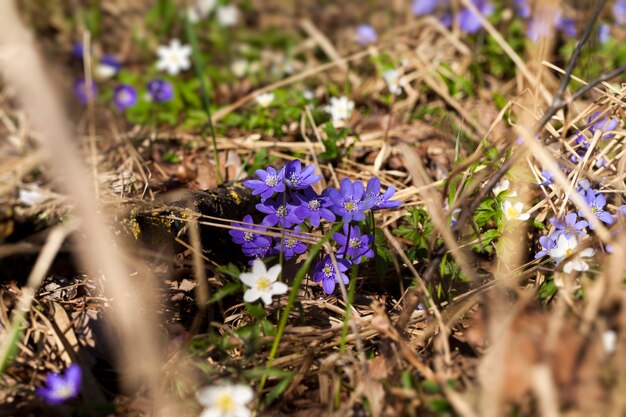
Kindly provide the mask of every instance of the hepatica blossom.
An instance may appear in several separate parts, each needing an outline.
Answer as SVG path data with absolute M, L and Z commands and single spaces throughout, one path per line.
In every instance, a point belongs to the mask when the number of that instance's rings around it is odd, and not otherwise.
M 111 78 L 117 74 L 121 68 L 121 63 L 114 57 L 110 55 L 104 55 L 100 60 L 94 69 L 94 74 L 97 79 L 103 80 Z
M 161 79 L 152 79 L 147 85 L 147 89 L 150 99 L 155 102 L 160 103 L 168 102 L 174 98 L 174 90 L 172 85 L 169 81 Z
M 83 77 L 75 82 L 74 87 L 74 93 L 79 102 L 83 104 L 87 104 L 90 100 L 94 100 L 97 94 L 97 89 L 96 85 L 92 80 L 88 87 L 86 80 Z
M 333 238 L 339 245 L 337 254 L 341 257 L 349 256 L 351 261 L 355 264 L 361 263 L 363 258 L 372 259 L 374 256 L 374 252 L 372 248 L 374 237 L 373 235 L 362 235 L 358 225 L 351 226 L 344 222 L 343 229 L 343 233 L 334 233 Z
M 228 384 L 229 385 L 206 387 L 202 388 L 195 394 L 198 401 L 204 408 L 199 417 L 251 417 L 251 412 L 247 405 L 253 398 L 253 391 L 249 386 Z
M 554 239 L 558 238 L 558 236 L 562 235 L 568 238 L 573 236 L 577 236 L 585 233 L 585 229 L 590 224 L 584 220 L 578 220 L 578 217 L 576 213 L 569 213 L 562 219 L 550 218 L 550 223 L 554 226 L 556 230 L 553 234 Z
M 248 273 L 241 273 L 240 280 L 246 285 L 250 287 L 244 294 L 244 301 L 250 303 L 255 301 L 260 298 L 266 306 L 272 303 L 272 296 L 286 293 L 288 289 L 287 285 L 281 282 L 276 282 L 282 268 L 279 264 L 272 266 L 268 271 L 263 261 L 259 259 L 254 259 L 252 266 L 252 271 Z
M 336 259 L 337 262 L 338 272 L 335 268 L 330 255 L 326 255 L 316 266 L 314 271 L 313 278 L 313 282 L 321 282 L 323 290 L 327 294 L 333 294 L 336 285 L 341 278 L 343 285 L 349 284 L 349 279 L 345 273 L 351 265 L 347 259 Z
M 137 102 L 137 92 L 132 86 L 128 85 L 122 84 L 115 89 L 113 99 L 114 103 L 118 109 L 123 110 L 134 106 Z
M 464 8 L 457 13 L 457 22 L 461 30 L 466 33 L 476 33 L 482 26 L 478 17 L 471 10 Z M 493 4 L 487 0 L 472 0 L 472 2 L 483 16 L 488 17 L 495 11 Z
M 365 189 L 363 183 L 357 180 L 353 182 L 349 178 L 344 178 L 341 182 L 339 191 L 333 188 L 329 189 L 329 196 L 333 204 L 331 208 L 335 214 L 342 217 L 343 222 L 358 221 L 366 219 L 364 211 L 374 207 L 374 199 L 364 199 L 365 193 Z
M 353 264 L 358 264 L 374 258 L 374 235 L 360 230 L 371 226 L 363 224 L 367 213 L 375 210 L 392 209 L 401 205 L 400 201 L 392 200 L 396 188 L 390 186 L 382 193 L 379 178 L 371 178 L 365 186 L 361 180 L 342 179 L 339 189 L 329 187 L 318 194 L 312 187 L 323 178 L 315 173 L 315 165 L 304 165 L 298 160 L 292 160 L 278 170 L 273 167 L 257 170 L 257 179 L 245 181 L 244 185 L 251 190 L 253 195 L 260 195 L 261 202 L 256 205 L 257 211 L 264 215 L 261 225 L 254 225 L 252 215 L 247 215 L 241 223 L 235 222 L 230 224 L 240 230 L 233 230 L 229 232 L 234 243 L 241 245 L 244 254 L 253 259 L 282 254 L 285 259 L 290 259 L 306 253 L 307 246 L 303 231 L 313 232 L 317 229 L 325 233 L 323 221 L 328 222 L 342 221 L 343 232 L 334 233 L 331 242 L 331 249 L 338 261 L 338 272 L 329 266 L 330 259 L 329 254 L 316 266 L 313 278 L 316 282 L 321 282 L 325 292 L 331 294 L 340 278 L 347 283 L 346 271 Z M 259 232 L 278 225 L 282 230 L 272 237 L 262 235 Z
M 49 373 L 46 378 L 46 385 L 37 389 L 37 394 L 45 400 L 48 404 L 57 405 L 77 396 L 80 390 L 82 375 L 81 369 L 78 365 L 74 364 L 67 368 L 63 374 Z
M 364 46 L 370 43 L 375 43 L 378 38 L 375 29 L 371 25 L 365 24 L 361 24 L 356 29 L 356 37 L 358 45 Z
M 447 1 L 435 0 L 413 0 L 411 8 L 414 16 L 420 16 L 429 14 L 433 12 L 437 8 L 438 4 L 447 3 Z
M 586 190 L 584 197 L 585 197 L 585 201 L 591 210 L 591 211 L 598 219 L 604 223 L 609 225 L 613 224 L 615 220 L 613 216 L 608 212 L 604 209 L 606 205 L 606 199 L 603 194 L 598 193 L 590 188 Z M 580 216 L 586 216 L 582 211 L 578 211 Z M 594 226 L 590 223 L 589 225 L 590 229 L 594 230 Z
M 190 56 L 192 51 L 190 46 L 182 44 L 178 39 L 172 39 L 168 46 L 158 46 L 157 51 L 158 59 L 156 65 L 156 70 L 165 71 L 171 75 L 176 75 L 185 70 L 189 69 L 191 66 Z

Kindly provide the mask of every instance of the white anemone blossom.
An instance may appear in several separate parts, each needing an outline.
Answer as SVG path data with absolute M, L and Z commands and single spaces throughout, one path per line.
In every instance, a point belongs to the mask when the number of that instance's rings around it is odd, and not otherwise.
M 243 78 L 246 74 L 247 70 L 248 72 L 249 65 L 248 61 L 244 59 L 237 59 L 231 63 L 230 68 L 234 76 L 238 78 Z
M 556 265 L 558 264 L 566 258 L 570 257 L 575 251 L 578 246 L 579 242 L 576 236 L 565 237 L 562 233 L 558 238 L 554 247 L 549 250 L 549 254 L 553 259 Z M 581 272 L 589 270 L 589 266 L 582 258 L 595 256 L 595 250 L 592 248 L 586 248 L 578 253 L 574 258 L 566 262 L 563 267 L 563 272 L 570 274 L 573 270 Z
M 524 207 L 522 202 L 513 203 L 507 200 L 502 203 L 502 210 L 506 219 L 509 220 L 519 220 L 524 221 L 529 219 L 530 215 L 528 212 L 524 213 L 523 211 Z
M 251 303 L 261 298 L 265 305 L 271 304 L 273 295 L 278 295 L 286 293 L 288 289 L 287 285 L 281 282 L 277 282 L 281 269 L 281 265 L 275 265 L 268 270 L 262 260 L 256 258 L 253 263 L 252 272 L 246 273 L 241 273 L 240 280 L 245 284 L 250 287 L 244 294 L 244 301 Z
M 160 71 L 165 71 L 171 75 L 177 75 L 180 71 L 189 69 L 191 65 L 190 58 L 192 50 L 189 45 L 184 45 L 177 39 L 172 39 L 168 46 L 159 46 L 157 49 L 158 61 L 157 59 L 156 69 Z
M 230 27 L 236 25 L 238 20 L 239 12 L 238 8 L 234 5 L 227 5 L 218 7 L 216 14 L 217 20 L 219 25 L 223 27 Z
M 270 106 L 274 99 L 274 94 L 270 92 L 262 94 L 261 94 L 257 96 L 256 97 L 255 99 L 258 105 L 263 108 L 266 108 Z
M 387 84 L 388 89 L 392 94 L 397 95 L 402 95 L 404 82 L 398 70 L 391 69 L 386 71 L 382 74 L 383 78 Z
M 324 107 L 325 111 L 330 114 L 333 122 L 337 122 L 342 121 L 348 119 L 351 115 L 354 108 L 354 102 L 346 97 L 342 96 L 338 98 L 336 97 L 330 97 L 330 104 Z
M 196 393 L 196 397 L 199 403 L 205 407 L 199 417 L 251 417 L 251 410 L 245 405 L 253 399 L 253 391 L 249 386 L 229 384 L 227 385 L 207 387 L 202 388 Z
M 196 0 L 192 5 L 187 8 L 187 17 L 191 23 L 195 23 L 207 17 L 215 8 L 217 4 L 217 0 Z
M 504 192 L 509 190 L 510 186 L 510 181 L 506 178 L 502 180 L 492 188 L 493 195 L 497 197 L 500 194 Z M 512 191 L 508 193 L 509 198 L 510 197 L 516 197 L 517 193 L 513 191 Z

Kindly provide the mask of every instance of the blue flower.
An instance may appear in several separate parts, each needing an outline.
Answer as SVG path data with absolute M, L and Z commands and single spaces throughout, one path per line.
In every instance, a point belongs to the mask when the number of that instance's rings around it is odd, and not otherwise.
M 576 213 L 569 213 L 562 219 L 550 218 L 550 222 L 556 229 L 552 234 L 555 241 L 561 234 L 568 238 L 575 235 L 585 234 L 584 230 L 589 224 L 587 221 L 583 220 L 578 221 L 578 217 Z
M 122 66 L 120 62 L 114 57 L 110 55 L 106 55 L 101 58 L 99 63 L 95 66 L 94 70 L 94 74 L 97 78 L 102 80 L 107 79 L 112 77 L 118 73 Z
M 370 209 L 374 204 L 374 199 L 369 199 L 363 200 L 365 192 L 365 188 L 362 182 L 357 180 L 353 183 L 349 178 L 344 178 L 341 182 L 339 191 L 333 188 L 329 189 L 328 194 L 332 202 L 331 210 L 338 216 L 341 216 L 343 222 L 347 223 L 353 220 L 360 221 L 365 219 L 364 211 Z
M 429 14 L 433 12 L 437 7 L 439 3 L 447 3 L 447 1 L 429 0 L 413 0 L 412 5 L 412 11 L 414 16 L 420 16 Z
M 601 24 L 598 30 L 598 39 L 600 43 L 604 45 L 604 44 L 608 43 L 611 38 L 611 29 L 609 25 L 605 23 Z
M 231 226 L 249 229 L 245 231 L 241 230 L 230 230 L 229 233 L 233 241 L 238 244 L 242 245 L 242 249 L 247 256 L 252 256 L 258 249 L 267 247 L 271 242 L 271 238 L 267 236 L 257 234 L 253 232 L 254 230 L 263 231 L 267 230 L 263 227 L 253 225 L 253 220 L 250 215 L 246 215 L 243 219 L 243 223 L 233 222 L 232 221 Z
M 75 82 L 74 87 L 74 93 L 81 104 L 87 104 L 89 100 L 94 100 L 96 96 L 97 92 L 97 88 L 93 80 L 88 87 L 85 79 L 81 78 Z
M 528 0 L 514 0 L 515 7 L 518 15 L 522 18 L 526 19 L 531 17 L 531 9 Z
M 614 18 L 616 23 L 620 25 L 626 23 L 626 0 L 617 0 L 614 4 L 612 9 Z
M 260 180 L 247 180 L 243 185 L 252 190 L 252 195 L 260 195 L 263 200 L 269 198 L 276 192 L 281 192 L 285 191 L 285 185 L 283 182 L 283 170 L 277 171 L 272 167 L 268 167 L 267 170 L 257 170 L 256 173 Z
M 343 259 L 336 259 L 339 271 L 336 271 L 333 265 L 330 255 L 326 255 L 316 266 L 314 271 L 313 278 L 313 282 L 321 282 L 324 292 L 329 295 L 333 293 L 336 285 L 339 281 L 340 278 L 345 285 L 349 284 L 349 279 L 345 273 L 351 265 L 349 260 Z
M 84 45 L 80 42 L 75 42 L 72 48 L 72 54 L 75 58 L 83 60 L 84 56 Z
M 389 200 L 395 192 L 395 187 L 389 186 L 384 194 L 380 194 L 380 182 L 377 177 L 372 177 L 368 182 L 365 193 L 365 199 L 372 199 L 374 204 L 373 205 L 372 210 L 383 209 L 396 208 L 400 206 L 402 202 L 395 200 Z
M 535 256 L 535 259 L 538 259 L 549 254 L 550 250 L 554 248 L 556 245 L 556 239 L 554 239 L 554 235 L 550 235 L 548 236 L 543 236 L 539 238 L 539 242 L 542 248 Z
M 364 46 L 370 43 L 374 43 L 378 40 L 377 34 L 374 28 L 370 25 L 366 24 L 362 24 L 357 27 L 356 30 L 357 44 Z
M 572 38 L 576 36 L 577 32 L 575 21 L 574 19 L 564 17 L 560 16 L 556 24 L 556 28 L 560 30 L 566 37 Z
M 588 206 L 598 219 L 604 223 L 609 225 L 613 224 L 615 220 L 612 215 L 608 212 L 604 210 L 606 204 L 606 200 L 603 194 L 598 194 L 592 189 L 590 188 L 586 190 L 585 200 Z M 583 211 L 579 211 L 579 216 L 584 216 Z M 589 225 L 590 229 L 595 229 L 591 223 Z
M 540 177 L 544 180 L 537 185 L 541 186 L 545 186 L 553 184 L 553 177 L 550 171 L 546 170 L 545 170 L 540 173 Z
M 290 228 L 295 224 L 300 224 L 303 220 L 298 217 L 294 212 L 296 207 L 287 202 L 277 201 L 271 199 L 267 199 L 261 203 L 256 205 L 257 210 L 266 214 L 263 220 L 262 224 L 266 226 L 274 226 L 277 224 L 285 228 Z M 282 199 L 280 195 L 278 199 Z
M 49 373 L 46 377 L 46 386 L 38 388 L 36 391 L 46 402 L 52 405 L 57 405 L 77 396 L 80 390 L 82 375 L 81 369 L 78 365 L 74 364 L 67 368 L 64 374 Z
M 361 263 L 363 257 L 371 259 L 375 256 L 372 247 L 374 240 L 374 236 L 370 235 L 362 235 L 358 226 L 351 226 L 347 223 L 344 223 L 343 228 L 343 234 L 337 232 L 333 236 L 333 238 L 340 246 L 338 250 L 338 256 L 341 257 L 350 256 L 351 261 L 355 264 Z
M 605 116 L 600 117 L 600 112 L 594 112 L 588 119 L 588 123 L 590 123 L 589 130 L 592 134 L 597 130 L 606 131 L 612 131 L 618 126 L 619 122 L 618 120 L 612 117 L 608 118 Z M 607 139 L 613 138 L 614 134 L 605 134 L 601 137 Z
M 302 237 L 298 233 L 286 232 L 284 236 L 284 241 L 279 237 L 275 238 L 276 245 L 275 243 L 274 252 L 277 254 L 281 252 L 281 246 L 285 259 L 290 259 L 296 255 L 299 255 L 307 251 L 307 245 L 298 239 Z M 300 229 L 296 227 L 296 232 Z
M 152 79 L 147 85 L 147 90 L 149 94 L 151 99 L 155 102 L 160 103 L 167 102 L 173 99 L 174 95 L 174 90 L 172 85 L 169 81 L 161 79 Z
M 468 9 L 464 8 L 456 15 L 457 23 L 462 31 L 469 34 L 477 32 L 481 27 L 480 21 L 476 15 Z M 482 15 L 486 17 L 492 14 L 495 9 L 492 3 L 487 0 L 472 0 L 473 3 Z
M 321 176 L 317 175 L 313 175 L 315 171 L 315 165 L 309 165 L 302 169 L 301 166 L 301 162 L 297 159 L 287 162 L 284 168 L 284 179 L 286 184 L 290 189 L 299 190 L 305 189 L 320 180 Z
M 331 200 L 325 195 L 319 196 L 311 187 L 307 187 L 302 193 L 294 194 L 295 206 L 296 204 L 295 214 L 302 220 L 308 219 L 313 227 L 318 227 L 322 218 L 330 222 L 334 222 L 337 219 L 335 215 L 329 208 L 332 204 Z
M 137 92 L 132 86 L 123 84 L 116 88 L 114 92 L 113 101 L 116 106 L 119 110 L 124 110 L 127 108 L 133 107 L 137 101 Z

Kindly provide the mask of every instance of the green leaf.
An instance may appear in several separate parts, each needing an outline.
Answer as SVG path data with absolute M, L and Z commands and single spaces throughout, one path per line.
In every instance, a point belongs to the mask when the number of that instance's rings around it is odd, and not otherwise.
M 231 263 L 230 263 L 226 265 L 221 265 L 216 268 L 216 271 L 221 273 L 232 277 L 238 280 L 240 275 L 241 275 L 241 272 L 237 266 Z
M 241 291 L 242 285 L 236 281 L 227 283 L 213 294 L 208 301 L 208 304 L 212 304 L 230 295 Z

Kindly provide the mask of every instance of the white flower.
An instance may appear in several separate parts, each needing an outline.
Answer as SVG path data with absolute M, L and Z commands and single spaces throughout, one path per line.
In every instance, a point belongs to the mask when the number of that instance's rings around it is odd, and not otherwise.
M 217 20 L 220 26 L 224 27 L 228 27 L 233 26 L 237 23 L 239 13 L 238 8 L 234 5 L 227 5 L 218 7 L 217 12 Z
M 196 23 L 200 20 L 206 18 L 215 8 L 217 4 L 216 0 L 196 0 L 194 5 L 187 8 L 187 17 L 191 23 Z
M 520 220 L 524 221 L 530 218 L 530 213 L 523 213 L 523 203 L 521 202 L 512 203 L 507 200 L 502 203 L 502 209 L 506 219 L 509 220 Z
M 19 189 L 18 201 L 28 206 L 33 206 L 45 200 L 46 200 L 46 196 L 44 196 L 40 190 L 38 185 L 35 184 L 30 187 L 30 189 L 24 188 Z
M 565 235 L 560 235 L 554 247 L 550 249 L 549 254 L 554 260 L 555 264 L 559 264 L 563 260 L 573 254 L 579 243 L 578 238 L 575 236 L 565 237 Z M 595 255 L 595 250 L 592 248 L 587 248 L 578 253 L 575 258 L 565 263 L 563 267 L 563 271 L 568 274 L 575 270 L 581 272 L 589 270 L 589 265 L 581 258 L 586 257 L 591 257 Z
M 158 60 L 156 66 L 157 70 L 163 70 L 167 72 L 171 75 L 177 75 L 182 70 L 186 70 L 190 68 L 191 64 L 189 57 L 190 57 L 192 50 L 189 45 L 182 45 L 178 39 L 172 39 L 168 46 L 159 46 L 157 49 Z
M 324 110 L 331 115 L 333 122 L 337 122 L 345 120 L 349 118 L 354 108 L 354 102 L 350 100 L 347 97 L 343 96 L 338 98 L 332 96 L 330 100 L 330 105 L 325 106 Z
M 615 351 L 617 338 L 617 333 L 613 330 L 607 330 L 602 333 L 602 342 L 606 353 L 609 354 L 613 353 Z
M 313 90 L 309 89 L 305 89 L 303 92 L 303 96 L 306 100 L 310 100 L 314 99 L 315 95 L 315 93 Z
M 382 75 L 384 79 L 387 84 L 389 92 L 395 95 L 401 95 L 403 90 L 402 86 L 404 83 L 398 71 L 394 69 L 386 70 Z
M 509 180 L 505 178 L 493 187 L 492 191 L 495 197 L 504 192 L 509 190 L 510 186 L 510 184 Z M 516 192 L 509 192 L 508 195 L 510 197 L 514 197 L 518 196 Z
M 230 67 L 232 72 L 234 76 L 238 78 L 242 78 L 245 76 L 248 69 L 249 64 L 247 60 L 243 59 L 238 59 L 232 62 Z
M 270 106 L 274 99 L 274 94 L 270 92 L 262 94 L 256 96 L 255 101 L 256 99 L 257 104 L 263 108 L 266 108 Z
M 239 278 L 243 283 L 251 287 L 244 294 L 244 301 L 249 303 L 261 298 L 265 305 L 271 304 L 273 295 L 277 295 L 286 293 L 288 289 L 287 285 L 281 282 L 276 282 L 281 270 L 281 265 L 276 265 L 267 270 L 265 264 L 259 259 L 255 259 L 253 263 L 252 272 L 248 273 L 242 273 Z
M 249 386 L 228 384 L 228 385 L 201 388 L 196 395 L 198 402 L 205 407 L 200 417 L 250 417 L 251 413 L 246 404 L 252 400 L 253 396 L 253 391 Z

